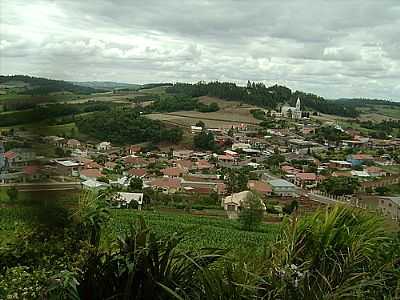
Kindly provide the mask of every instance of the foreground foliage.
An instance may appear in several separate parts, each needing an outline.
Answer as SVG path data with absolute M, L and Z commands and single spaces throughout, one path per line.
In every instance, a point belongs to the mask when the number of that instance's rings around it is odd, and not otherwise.
M 150 228 L 141 216 L 107 244 L 101 243 L 101 236 L 114 222 L 114 214 L 109 212 L 106 199 L 89 194 L 82 197 L 68 222 L 58 222 L 56 227 L 48 223 L 35 230 L 21 232 L 17 239 L 0 248 L 0 298 L 13 297 L 17 299 L 320 299 L 398 299 L 400 295 L 400 245 L 399 236 L 388 230 L 381 218 L 364 211 L 339 206 L 319 211 L 308 217 L 287 219 L 273 242 L 265 245 L 262 253 L 247 248 L 237 249 L 233 252 L 228 249 L 181 247 L 185 242 L 185 236 L 174 231 L 162 236 L 152 229 L 157 223 L 151 222 Z

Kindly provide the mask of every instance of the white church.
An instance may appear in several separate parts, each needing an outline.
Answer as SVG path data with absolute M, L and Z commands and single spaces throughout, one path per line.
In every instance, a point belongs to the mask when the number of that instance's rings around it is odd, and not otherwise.
M 281 111 L 282 116 L 285 117 L 295 119 L 300 119 L 302 118 L 301 103 L 299 98 L 298 97 L 295 107 L 287 106 L 288 105 L 282 106 Z

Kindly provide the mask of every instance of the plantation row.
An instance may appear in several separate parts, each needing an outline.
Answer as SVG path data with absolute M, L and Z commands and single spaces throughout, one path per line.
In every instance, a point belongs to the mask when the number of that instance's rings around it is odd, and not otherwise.
M 161 239 L 170 236 L 175 232 L 182 233 L 183 241 L 179 246 L 187 250 L 194 250 L 204 248 L 238 249 L 247 248 L 262 248 L 266 243 L 274 240 L 279 229 L 279 225 L 271 224 L 262 224 L 256 232 L 246 231 L 241 230 L 238 222 L 233 220 L 177 214 L 171 213 L 150 212 L 144 211 L 140 213 L 129 210 L 113 211 L 113 222 L 109 224 L 106 230 L 107 234 L 105 238 L 107 242 L 113 240 L 117 236 L 127 232 L 131 224 L 135 222 L 139 215 L 143 216 L 146 222 L 156 233 Z

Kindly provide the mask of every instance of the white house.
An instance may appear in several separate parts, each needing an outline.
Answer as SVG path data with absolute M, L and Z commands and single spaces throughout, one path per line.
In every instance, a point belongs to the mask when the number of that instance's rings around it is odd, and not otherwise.
M 252 192 L 250 191 L 242 191 L 242 192 L 232 194 L 232 195 L 228 196 L 223 199 L 222 205 L 227 213 L 228 214 L 228 218 L 233 219 L 237 218 L 240 210 L 246 200 L 247 199 L 252 196 Z M 266 206 L 260 198 L 260 203 L 264 211 L 265 209 L 266 211 Z
M 136 201 L 138 205 L 138 210 L 142 210 L 141 209 L 143 202 L 143 193 L 120 192 L 119 192 L 113 197 L 113 201 L 118 208 L 125 207 L 129 206 L 132 201 Z
M 111 146 L 111 143 L 109 142 L 102 142 L 98 144 L 97 145 L 96 147 L 98 151 L 106 151 L 110 150 Z

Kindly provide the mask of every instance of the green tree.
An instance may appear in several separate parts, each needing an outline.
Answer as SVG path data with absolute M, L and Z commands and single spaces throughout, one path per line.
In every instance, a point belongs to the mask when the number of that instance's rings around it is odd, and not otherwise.
M 256 194 L 251 192 L 245 200 L 241 205 L 241 208 L 239 216 L 239 221 L 243 229 L 249 231 L 255 231 L 261 223 L 263 218 L 264 211 L 264 207 L 261 198 Z
M 133 192 L 137 192 L 142 191 L 143 187 L 143 180 L 140 178 L 135 176 L 130 179 L 129 188 L 129 190 Z

